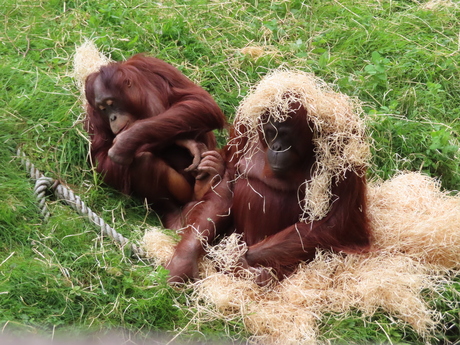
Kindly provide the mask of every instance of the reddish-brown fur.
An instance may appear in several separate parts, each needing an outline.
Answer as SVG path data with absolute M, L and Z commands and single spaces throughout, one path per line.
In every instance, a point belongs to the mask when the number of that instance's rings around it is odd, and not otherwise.
M 195 179 L 195 173 L 185 170 L 192 162 L 192 157 L 189 151 L 176 143 L 185 140 L 204 144 L 210 149 L 214 149 L 217 143 L 211 130 L 224 128 L 225 117 L 216 103 L 207 92 L 184 76 L 179 70 L 162 60 L 142 55 L 136 55 L 125 61 L 114 63 L 102 67 L 99 72 L 91 74 L 86 80 L 86 96 L 88 101 L 86 127 L 91 139 L 91 157 L 99 172 L 103 174 L 106 183 L 127 194 L 132 194 L 145 199 L 158 210 L 167 214 L 176 210 L 180 206 L 191 200 Z M 96 94 L 95 90 L 108 96 L 130 119 L 129 124 L 118 133 L 113 133 L 107 116 L 96 101 L 100 95 Z
M 223 152 L 222 164 L 226 163 L 221 182 L 206 194 L 201 203 L 192 205 L 188 218 L 188 226 L 184 232 L 173 257 L 167 267 L 170 271 L 170 282 L 176 282 L 197 277 L 197 261 L 204 251 L 197 234 L 206 236 L 207 242 L 212 243 L 218 236 L 234 232 L 242 234 L 249 249 L 240 261 L 241 266 L 254 271 L 258 274 L 257 282 L 261 284 L 266 283 L 270 276 L 270 268 L 280 280 L 295 270 L 299 262 L 313 259 L 317 248 L 349 253 L 361 252 L 367 250 L 370 244 L 370 234 L 366 211 L 364 166 L 359 174 L 349 170 L 340 179 L 332 181 L 332 190 L 334 200 L 326 217 L 318 221 L 308 222 L 298 221 L 302 211 L 299 201 L 303 199 L 303 183 L 310 178 L 315 161 L 312 141 L 313 133 L 308 124 L 305 109 L 294 106 L 290 120 L 291 134 L 301 158 L 300 162 L 284 176 L 278 176 L 272 172 L 266 158 L 267 144 L 261 134 L 257 145 L 261 150 L 254 155 L 246 157 L 247 153 L 242 151 L 246 143 L 245 139 L 238 139 L 237 145 L 228 146 Z M 248 163 L 253 167 L 243 174 Z

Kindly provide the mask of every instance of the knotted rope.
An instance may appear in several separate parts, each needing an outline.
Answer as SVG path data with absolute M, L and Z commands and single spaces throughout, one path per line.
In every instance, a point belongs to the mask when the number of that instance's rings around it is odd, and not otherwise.
M 66 187 L 57 180 L 44 176 L 34 165 L 19 148 L 17 151 L 17 155 L 21 160 L 21 164 L 24 165 L 31 178 L 36 180 L 34 190 L 41 214 L 46 222 L 50 216 L 46 203 L 46 195 L 47 191 L 53 191 L 57 199 L 62 201 L 69 205 L 80 214 L 87 217 L 93 222 L 100 227 L 104 236 L 107 236 L 124 246 L 128 245 L 134 255 L 140 258 L 145 257 L 145 252 L 141 247 L 133 243 L 129 243 L 129 240 L 120 234 L 114 229 L 104 222 L 105 221 L 97 215 L 88 207 L 84 203 L 79 196 L 74 194 L 73 191 Z

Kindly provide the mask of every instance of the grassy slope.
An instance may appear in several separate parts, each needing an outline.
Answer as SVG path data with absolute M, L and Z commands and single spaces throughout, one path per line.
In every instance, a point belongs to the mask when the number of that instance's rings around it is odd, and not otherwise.
M 0 39 L 0 172 L 0 307 L 0 323 L 6 332 L 63 333 L 122 328 L 143 336 L 152 331 L 186 329 L 186 334 L 205 333 L 207 338 L 229 331 L 236 337 L 244 333 L 242 325 L 216 322 L 208 325 L 188 324 L 193 312 L 186 309 L 188 294 L 175 291 L 165 285 L 165 271 L 152 272 L 151 268 L 128 258 L 108 240 L 101 241 L 90 223 L 79 217 L 68 207 L 56 202 L 49 204 L 53 217 L 45 224 L 39 216 L 27 175 L 13 155 L 18 144 L 46 175 L 66 181 L 95 211 L 129 238 L 140 238 L 146 225 L 158 224 L 157 219 L 142 204 L 102 185 L 86 164 L 87 142 L 81 126 L 81 111 L 73 81 L 68 75 L 74 50 L 85 38 L 91 38 L 117 61 L 139 52 L 148 52 L 175 65 L 210 92 L 231 120 L 235 108 L 248 89 L 270 68 L 289 66 L 313 72 L 337 86 L 339 91 L 361 98 L 371 119 L 370 130 L 375 142 L 375 165 L 369 176 L 389 177 L 398 169 L 420 170 L 441 178 L 444 187 L 457 190 L 460 183 L 458 145 L 460 107 L 459 26 L 460 9 L 455 7 L 427 10 L 414 1 L 343 0 L 339 1 L 246 1 L 210 2 L 202 0 L 154 2 L 128 1 L 6 1 L 2 7 Z M 384 328 L 392 341 L 420 341 L 416 335 L 393 323 L 382 314 L 371 323 L 354 314 L 345 320 L 329 319 L 322 324 L 325 336 L 349 342 L 369 341 L 378 342 L 387 340 L 380 327 Z M 246 46 L 264 46 L 266 53 L 255 59 L 239 51 Z M 439 311 L 454 308 L 440 304 Z M 452 305 L 457 302 L 452 291 Z

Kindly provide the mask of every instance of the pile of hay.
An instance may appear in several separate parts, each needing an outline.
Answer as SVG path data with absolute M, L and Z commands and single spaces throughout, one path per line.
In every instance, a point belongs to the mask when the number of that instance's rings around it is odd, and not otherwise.
M 330 208 L 332 198 L 331 184 L 334 179 L 341 178 L 347 170 L 352 170 L 358 173 L 362 173 L 370 157 L 370 146 L 365 133 L 365 126 L 362 116 L 362 110 L 358 101 L 350 98 L 346 95 L 334 92 L 325 82 L 311 74 L 299 71 L 276 70 L 263 78 L 242 102 L 235 117 L 235 122 L 244 126 L 236 128 L 236 137 L 232 143 L 237 144 L 242 136 L 248 141 L 244 149 L 246 157 L 251 156 L 251 151 L 257 148 L 258 135 L 257 128 L 261 126 L 260 119 L 262 115 L 269 114 L 270 118 L 276 121 L 285 121 L 293 104 L 299 103 L 306 109 L 309 121 L 313 124 L 315 152 L 317 159 L 317 165 L 311 180 L 305 182 L 304 214 L 300 216 L 302 220 L 309 221 L 318 220 L 326 216 Z M 238 132 L 240 128 L 244 128 L 244 132 Z M 252 165 L 248 164 L 248 170 Z
M 231 265 L 232 259 L 230 253 L 234 252 L 234 259 L 240 256 L 236 235 L 232 235 L 225 243 L 211 251 L 211 255 L 203 260 L 201 267 L 201 280 L 193 284 L 195 305 L 203 321 L 212 318 L 242 321 L 249 332 L 254 336 L 249 340 L 258 343 L 283 344 L 315 344 L 318 336 L 318 322 L 326 313 L 345 314 L 351 311 L 361 311 L 364 317 L 370 317 L 378 311 L 383 311 L 402 324 L 409 325 L 422 336 L 428 337 L 440 320 L 437 312 L 429 309 L 422 296 L 422 291 L 426 294 L 436 294 L 449 279 L 447 273 L 458 270 L 460 259 L 460 196 L 453 196 L 441 191 L 438 181 L 418 173 L 401 173 L 391 180 L 370 184 L 368 193 L 369 211 L 375 237 L 374 242 L 375 251 L 365 255 L 346 255 L 319 252 L 313 262 L 302 264 L 296 273 L 278 284 L 263 288 L 256 285 L 250 274 L 244 278 L 220 273 L 215 266 Z M 164 249 L 165 245 L 150 242 L 147 246 L 151 254 Z M 145 234 L 150 236 L 159 229 Z
M 174 247 L 176 243 L 172 237 L 166 234 L 156 227 L 152 227 L 145 234 L 143 238 L 143 245 L 146 252 L 146 256 L 155 260 L 155 264 L 165 266 L 171 258 L 174 252 Z
M 441 270 L 460 268 L 460 201 L 459 196 L 450 196 L 448 192 L 442 192 L 439 181 L 417 173 L 405 173 L 396 175 L 391 181 L 374 183 L 368 192 L 369 204 L 368 212 L 370 217 L 373 232 L 375 247 L 394 253 L 402 253 L 428 267 Z

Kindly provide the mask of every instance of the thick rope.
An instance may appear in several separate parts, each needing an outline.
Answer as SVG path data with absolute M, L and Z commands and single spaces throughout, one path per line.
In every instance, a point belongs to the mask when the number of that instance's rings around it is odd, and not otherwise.
M 57 180 L 44 176 L 39 170 L 35 168 L 34 164 L 29 161 L 24 153 L 19 148 L 17 151 L 17 156 L 20 157 L 22 165 L 24 165 L 31 178 L 36 180 L 34 189 L 41 215 L 42 215 L 45 221 L 48 221 L 50 214 L 46 205 L 46 191 L 52 191 L 58 199 L 63 201 L 70 206 L 80 214 L 87 217 L 101 228 L 103 235 L 109 237 L 124 246 L 128 245 L 129 241 L 128 239 L 124 237 L 111 227 L 101 218 L 97 215 L 89 208 L 85 204 L 80 197 L 74 194 L 73 191 L 64 186 Z M 145 253 L 141 247 L 131 242 L 129 246 L 134 255 L 140 258 L 145 257 Z
M 50 215 L 50 213 L 47 208 L 46 203 L 46 191 L 50 189 L 54 181 L 50 178 L 44 177 L 46 176 L 40 176 L 36 181 L 34 189 L 34 193 L 37 199 L 38 205 L 40 209 L 40 212 L 46 223 L 49 219 Z

